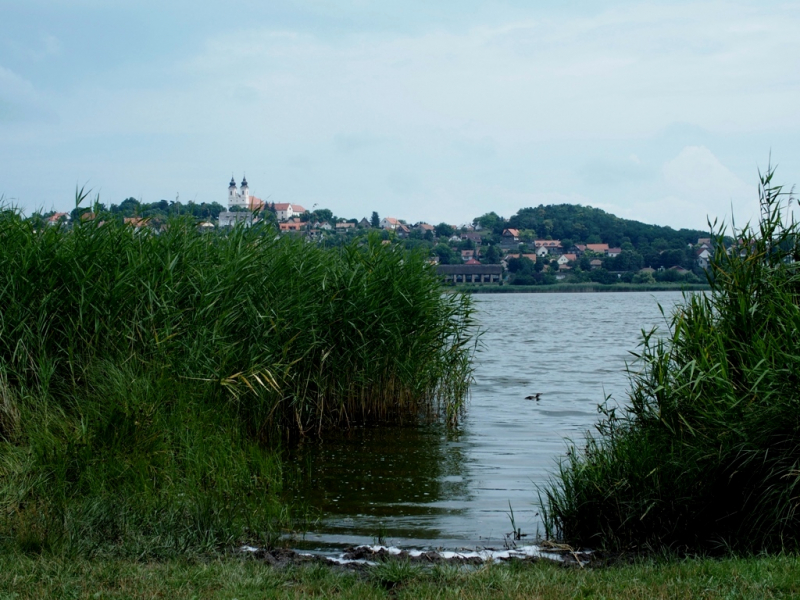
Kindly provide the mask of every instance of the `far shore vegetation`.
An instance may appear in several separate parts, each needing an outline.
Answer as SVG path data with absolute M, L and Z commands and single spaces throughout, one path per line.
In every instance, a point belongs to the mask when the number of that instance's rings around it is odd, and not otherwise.
M 375 212 L 360 219 L 339 217 L 326 207 L 309 211 L 298 205 L 269 203 L 251 196 L 246 201 L 250 209 L 239 205 L 243 196 L 233 194 L 227 208 L 218 203 L 201 203 L 172 201 L 144 202 L 131 198 L 109 205 L 79 206 L 70 212 L 35 212 L 26 219 L 36 229 L 50 226 L 69 227 L 80 221 L 95 218 L 160 231 L 170 219 L 180 216 L 193 221 L 204 231 L 227 228 L 232 221 L 273 226 L 284 236 L 303 239 L 325 248 L 342 247 L 368 235 L 379 235 L 384 242 L 423 254 L 443 272 L 455 265 L 495 265 L 502 267 L 501 275 L 493 282 L 528 288 L 584 284 L 601 288 L 655 290 L 655 286 L 670 286 L 677 283 L 693 286 L 705 284 L 709 255 L 714 252 L 709 232 L 692 229 L 675 229 L 621 218 L 594 207 L 565 204 L 523 208 L 507 219 L 491 211 L 462 224 L 434 224 L 391 217 L 381 217 Z M 469 285 L 474 280 L 468 275 L 453 282 L 459 285 Z M 732 238 L 724 238 L 718 241 L 730 247 Z

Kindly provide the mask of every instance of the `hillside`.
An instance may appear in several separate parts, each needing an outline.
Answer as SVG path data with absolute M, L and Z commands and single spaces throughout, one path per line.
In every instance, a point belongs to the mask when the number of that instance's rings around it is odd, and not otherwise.
M 621 218 L 597 208 L 570 204 L 562 204 L 524 208 L 508 219 L 504 221 L 494 213 L 488 213 L 474 220 L 475 224 L 480 225 L 499 235 L 505 227 L 529 231 L 534 239 L 556 239 L 572 241 L 574 243 L 606 243 L 613 247 L 619 247 L 626 242 L 632 243 L 635 248 L 653 243 L 660 239 L 665 241 L 671 247 L 678 242 L 683 246 L 696 243 L 699 237 L 708 237 L 708 231 L 689 229 L 676 230 L 668 226 L 650 225 L 638 221 Z

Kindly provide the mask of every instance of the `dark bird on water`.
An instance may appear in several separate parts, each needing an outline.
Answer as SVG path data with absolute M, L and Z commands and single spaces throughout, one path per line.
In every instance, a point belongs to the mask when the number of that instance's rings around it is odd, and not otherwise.
M 539 401 L 540 399 L 541 393 L 535 393 L 537 394 L 530 395 L 525 397 L 526 400 L 534 400 Z

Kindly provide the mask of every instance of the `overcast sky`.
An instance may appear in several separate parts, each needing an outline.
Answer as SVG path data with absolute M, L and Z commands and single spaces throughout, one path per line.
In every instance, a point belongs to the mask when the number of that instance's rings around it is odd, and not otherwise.
M 707 216 L 725 218 L 733 207 L 738 223 L 756 213 L 758 168 L 765 169 L 771 152 L 782 183 L 800 182 L 800 2 L 485 2 L 478 0 L 397 2 L 297 0 L 208 2 L 133 0 L 0 0 L 0 195 L 26 210 L 72 209 L 75 186 L 87 184 L 108 205 L 132 196 L 147 202 L 166 199 L 225 202 L 229 177 L 246 174 L 252 193 L 272 201 L 331 208 L 338 216 L 361 218 L 373 212 L 414 221 L 462 223 L 491 210 L 508 217 L 522 207 L 565 202 L 596 206 L 624 217 L 676 227 L 704 228 Z

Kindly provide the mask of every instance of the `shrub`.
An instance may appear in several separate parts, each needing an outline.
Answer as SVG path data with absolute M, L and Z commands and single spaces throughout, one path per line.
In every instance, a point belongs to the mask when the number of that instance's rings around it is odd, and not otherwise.
M 758 227 L 734 232 L 739 243 L 727 254 L 722 243 L 725 227 L 717 229 L 709 294 L 687 296 L 685 305 L 672 314 L 669 337 L 661 339 L 651 332 L 643 338 L 639 372 L 631 372 L 630 404 L 621 412 L 605 404 L 597 435 L 589 437 L 582 452 L 571 449 L 554 482 L 542 492 L 548 534 L 578 544 L 612 549 L 661 548 L 690 551 L 732 549 L 747 551 L 797 549 L 800 538 L 800 516 L 797 503 L 800 475 L 800 279 L 797 224 L 782 222 L 783 191 L 772 183 L 772 169 L 760 179 L 761 218 Z

